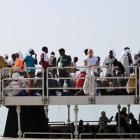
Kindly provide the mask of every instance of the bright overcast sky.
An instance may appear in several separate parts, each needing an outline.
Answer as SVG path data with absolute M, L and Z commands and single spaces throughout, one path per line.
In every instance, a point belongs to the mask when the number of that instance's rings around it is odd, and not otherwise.
M 107 54 L 107 51 L 113 47 L 116 52 L 118 58 L 119 56 L 125 46 L 129 46 L 134 54 L 140 48 L 140 7 L 140 0 L 0 0 L 0 55 L 7 53 L 10 55 L 20 50 L 25 55 L 28 48 L 32 48 L 40 55 L 42 46 L 48 46 L 50 52 L 55 51 L 58 58 L 58 48 L 66 48 L 66 54 L 70 55 L 73 57 L 78 55 L 79 59 L 78 65 L 83 65 L 83 61 L 84 55 L 83 50 L 87 48 L 93 48 L 95 56 L 101 56 L 102 60 Z

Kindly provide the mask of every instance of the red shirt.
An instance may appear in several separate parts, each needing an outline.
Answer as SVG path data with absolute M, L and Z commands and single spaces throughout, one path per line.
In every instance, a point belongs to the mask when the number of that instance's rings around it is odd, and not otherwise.
M 45 70 L 47 70 L 48 65 L 49 67 L 49 62 L 48 61 L 44 61 L 44 63 L 41 63 L 42 68 Z M 40 57 L 41 58 L 45 59 L 44 58 L 44 53 L 42 53 Z M 44 64 L 45 62 L 45 66 Z
M 83 87 L 83 86 L 85 79 L 77 79 L 76 82 L 75 87 Z M 82 73 L 80 74 L 79 74 L 78 78 L 81 78 L 86 76 L 86 74 Z

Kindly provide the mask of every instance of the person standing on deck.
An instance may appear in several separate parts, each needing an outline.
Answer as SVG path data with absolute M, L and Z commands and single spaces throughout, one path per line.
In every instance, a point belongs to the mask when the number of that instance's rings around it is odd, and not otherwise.
M 112 65 L 113 61 L 117 58 L 115 58 L 116 55 L 114 50 L 112 49 L 111 48 L 108 52 L 108 56 L 104 59 L 103 63 L 103 67 L 105 67 L 104 71 L 104 75 L 103 73 L 104 77 L 106 77 L 107 74 L 112 74 Z
M 22 77 L 23 75 L 23 74 L 25 71 L 25 69 L 21 69 L 24 58 L 22 53 L 20 51 L 15 54 L 16 58 L 14 67 L 15 69 L 14 68 L 14 73 L 18 72 Z M 25 67 L 25 66 L 24 65 L 24 67 Z
M 8 62 L 8 66 L 12 68 L 12 66 L 13 68 L 15 63 L 16 57 L 15 53 L 14 55 L 13 53 L 11 57 L 13 58 Z M 13 73 L 13 71 L 15 70 L 11 69 L 9 71 L 9 76 L 12 77 Z
M 78 57 L 74 57 L 73 61 L 71 62 L 71 66 L 73 67 L 77 67 Z M 75 68 L 73 68 L 71 69 L 70 73 L 76 73 L 76 71 L 79 71 Z
M 10 55 L 6 54 L 5 53 L 4 58 L 6 65 L 7 68 L 8 66 L 8 60 L 9 56 Z M 9 76 L 9 70 L 8 69 L 4 69 L 3 72 L 4 76 L 7 77 Z
M 57 65 L 57 58 L 55 57 L 55 53 L 53 52 L 51 52 L 50 61 L 50 63 L 52 67 L 56 67 Z M 57 69 L 51 69 L 52 76 L 55 78 L 56 77 L 58 77 L 57 73 Z
M 99 65 L 98 62 L 98 58 L 94 56 L 93 55 L 93 50 L 91 49 L 89 49 L 88 52 L 87 58 L 86 56 L 84 62 L 86 64 L 84 65 L 90 67 L 90 70 L 87 72 L 91 72 L 92 71 L 94 66 L 98 66 Z M 94 73 L 96 77 L 97 75 L 97 68 L 94 68 Z
M 27 53 L 25 59 L 24 57 L 24 61 L 23 61 L 21 69 L 25 68 L 24 67 L 24 63 L 25 63 L 26 69 L 26 71 L 28 78 L 33 78 L 35 77 L 35 69 L 30 69 L 27 67 L 31 67 L 35 68 L 35 65 L 39 64 L 38 63 L 37 59 L 37 55 L 34 51 L 34 50 L 30 48 Z M 29 88 L 32 88 L 34 83 L 34 80 L 30 79 L 28 80 L 28 84 Z M 28 94 L 29 96 L 33 94 L 32 93 L 33 91 L 29 89 L 28 92 Z M 34 55 L 35 55 L 35 58 L 31 57 Z
M 40 58 L 41 59 L 40 62 L 41 65 L 44 70 L 44 94 L 46 95 L 47 94 L 46 91 L 46 82 L 47 78 L 46 80 L 47 72 L 46 71 L 50 64 L 50 60 L 47 54 L 48 52 L 48 48 L 44 46 L 42 49 L 42 52 Z
M 60 65 L 61 69 L 59 69 L 59 77 L 62 78 L 60 77 L 66 78 L 70 77 L 69 73 L 69 69 L 63 68 L 65 67 L 69 67 L 71 64 L 71 56 L 65 54 L 65 50 L 63 48 L 59 49 L 59 51 L 60 57 L 58 58 L 57 67 L 59 62 L 60 62 Z M 65 79 L 60 79 L 59 82 L 61 88 L 62 86 L 63 88 L 64 84 Z M 70 79 L 66 79 L 66 80 L 68 87 L 71 87 Z M 62 93 L 63 96 L 63 90 L 60 90 Z

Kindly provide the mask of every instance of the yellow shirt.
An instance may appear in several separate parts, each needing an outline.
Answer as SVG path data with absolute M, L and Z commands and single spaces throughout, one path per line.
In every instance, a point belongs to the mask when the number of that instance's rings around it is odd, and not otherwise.
M 134 78 L 131 78 L 129 79 L 128 83 L 128 87 L 135 87 L 135 79 Z M 135 89 L 134 88 L 130 88 L 129 90 L 128 88 L 129 93 L 131 93 L 135 91 Z M 131 74 L 131 76 L 129 77 L 135 77 L 135 74 Z
M 6 63 L 3 57 L 1 55 L 0 58 L 0 68 L 4 68 L 6 65 Z

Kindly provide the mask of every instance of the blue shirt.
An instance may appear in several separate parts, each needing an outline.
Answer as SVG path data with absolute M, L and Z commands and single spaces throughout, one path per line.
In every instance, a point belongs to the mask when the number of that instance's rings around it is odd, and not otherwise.
M 24 58 L 26 68 L 29 67 L 35 67 L 35 59 L 31 56 L 26 56 L 25 59 Z M 26 69 L 27 74 L 28 73 L 31 72 L 35 73 L 35 69 Z

